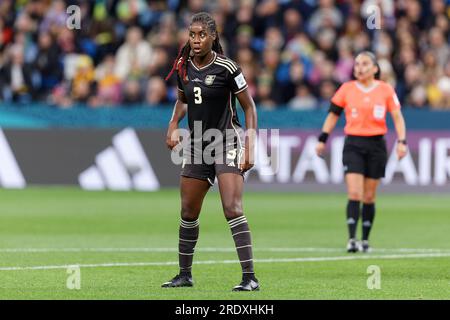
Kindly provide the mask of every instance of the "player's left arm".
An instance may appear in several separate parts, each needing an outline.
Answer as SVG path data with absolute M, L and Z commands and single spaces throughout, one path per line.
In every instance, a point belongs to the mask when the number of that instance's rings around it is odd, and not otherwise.
M 394 124 L 397 134 L 397 146 L 396 150 L 399 161 L 407 154 L 408 148 L 407 150 L 406 131 L 406 127 L 405 122 L 397 96 L 392 88 L 391 89 L 387 99 L 388 109 L 390 111 Z
M 257 118 L 256 107 L 254 101 L 249 92 L 247 88 L 236 95 L 244 111 L 245 115 L 245 120 L 246 128 L 244 158 L 245 159 L 244 163 L 240 164 L 240 169 L 244 172 L 248 171 L 254 166 L 255 160 L 255 146 L 256 140 Z

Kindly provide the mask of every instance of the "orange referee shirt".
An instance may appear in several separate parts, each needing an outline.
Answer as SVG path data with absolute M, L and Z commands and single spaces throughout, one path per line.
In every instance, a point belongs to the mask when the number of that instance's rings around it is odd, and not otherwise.
M 386 82 L 375 80 L 372 86 L 367 88 L 355 81 L 344 82 L 332 98 L 331 102 L 340 107 L 344 108 L 346 119 L 346 124 L 344 131 L 346 135 L 367 136 L 383 135 L 387 132 L 386 119 L 386 115 L 387 111 L 391 112 L 400 109 L 400 104 L 394 89 Z

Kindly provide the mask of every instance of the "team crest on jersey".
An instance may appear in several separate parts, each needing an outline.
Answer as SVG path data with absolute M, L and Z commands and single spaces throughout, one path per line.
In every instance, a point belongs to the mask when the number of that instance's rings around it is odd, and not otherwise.
M 208 85 L 212 85 L 215 79 L 216 75 L 207 75 L 205 78 L 205 84 Z

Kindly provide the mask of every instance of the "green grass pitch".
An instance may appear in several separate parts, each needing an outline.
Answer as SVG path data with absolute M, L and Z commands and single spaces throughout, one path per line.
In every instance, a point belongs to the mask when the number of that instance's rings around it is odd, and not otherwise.
M 261 292 L 235 293 L 230 289 L 240 281 L 240 269 L 229 229 L 223 215 L 218 193 L 213 191 L 207 195 L 200 219 L 200 234 L 193 271 L 195 286 L 191 288 L 163 289 L 159 286 L 177 273 L 177 253 L 179 214 L 179 190 L 169 190 L 153 193 L 127 192 L 87 192 L 76 189 L 33 188 L 24 190 L 0 190 L 0 299 L 272 299 L 450 299 L 450 197 L 442 195 L 422 195 L 380 194 L 377 204 L 377 214 L 371 240 L 374 251 L 369 254 L 349 254 L 345 253 L 346 231 L 344 212 L 347 197 L 343 194 L 260 193 L 245 192 L 244 209 L 252 231 L 256 272 L 261 284 Z M 79 265 L 80 276 L 80 290 L 67 289 L 68 265 Z M 380 267 L 381 289 L 368 289 L 368 268 L 371 264 Z

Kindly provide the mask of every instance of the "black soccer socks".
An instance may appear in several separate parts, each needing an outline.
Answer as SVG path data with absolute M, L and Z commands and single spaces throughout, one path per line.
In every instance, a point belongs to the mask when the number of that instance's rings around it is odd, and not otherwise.
M 181 219 L 180 223 L 179 234 L 179 258 L 180 274 L 183 275 L 191 276 L 192 264 L 195 246 L 197 242 L 199 233 L 199 220 L 191 221 L 186 221 Z
M 347 222 L 349 234 L 349 238 L 351 239 L 355 239 L 357 225 L 360 213 L 360 201 L 352 200 L 348 200 L 347 209 Z
M 371 229 L 373 224 L 375 213 L 375 204 L 373 203 L 368 204 L 364 203 L 362 207 L 362 240 L 368 240 Z
M 242 268 L 243 276 L 246 277 L 254 277 L 253 259 L 251 239 L 251 236 L 249 228 L 246 217 L 244 215 L 227 221 L 230 227 L 230 228 L 235 244 L 237 252 L 240 262 Z

